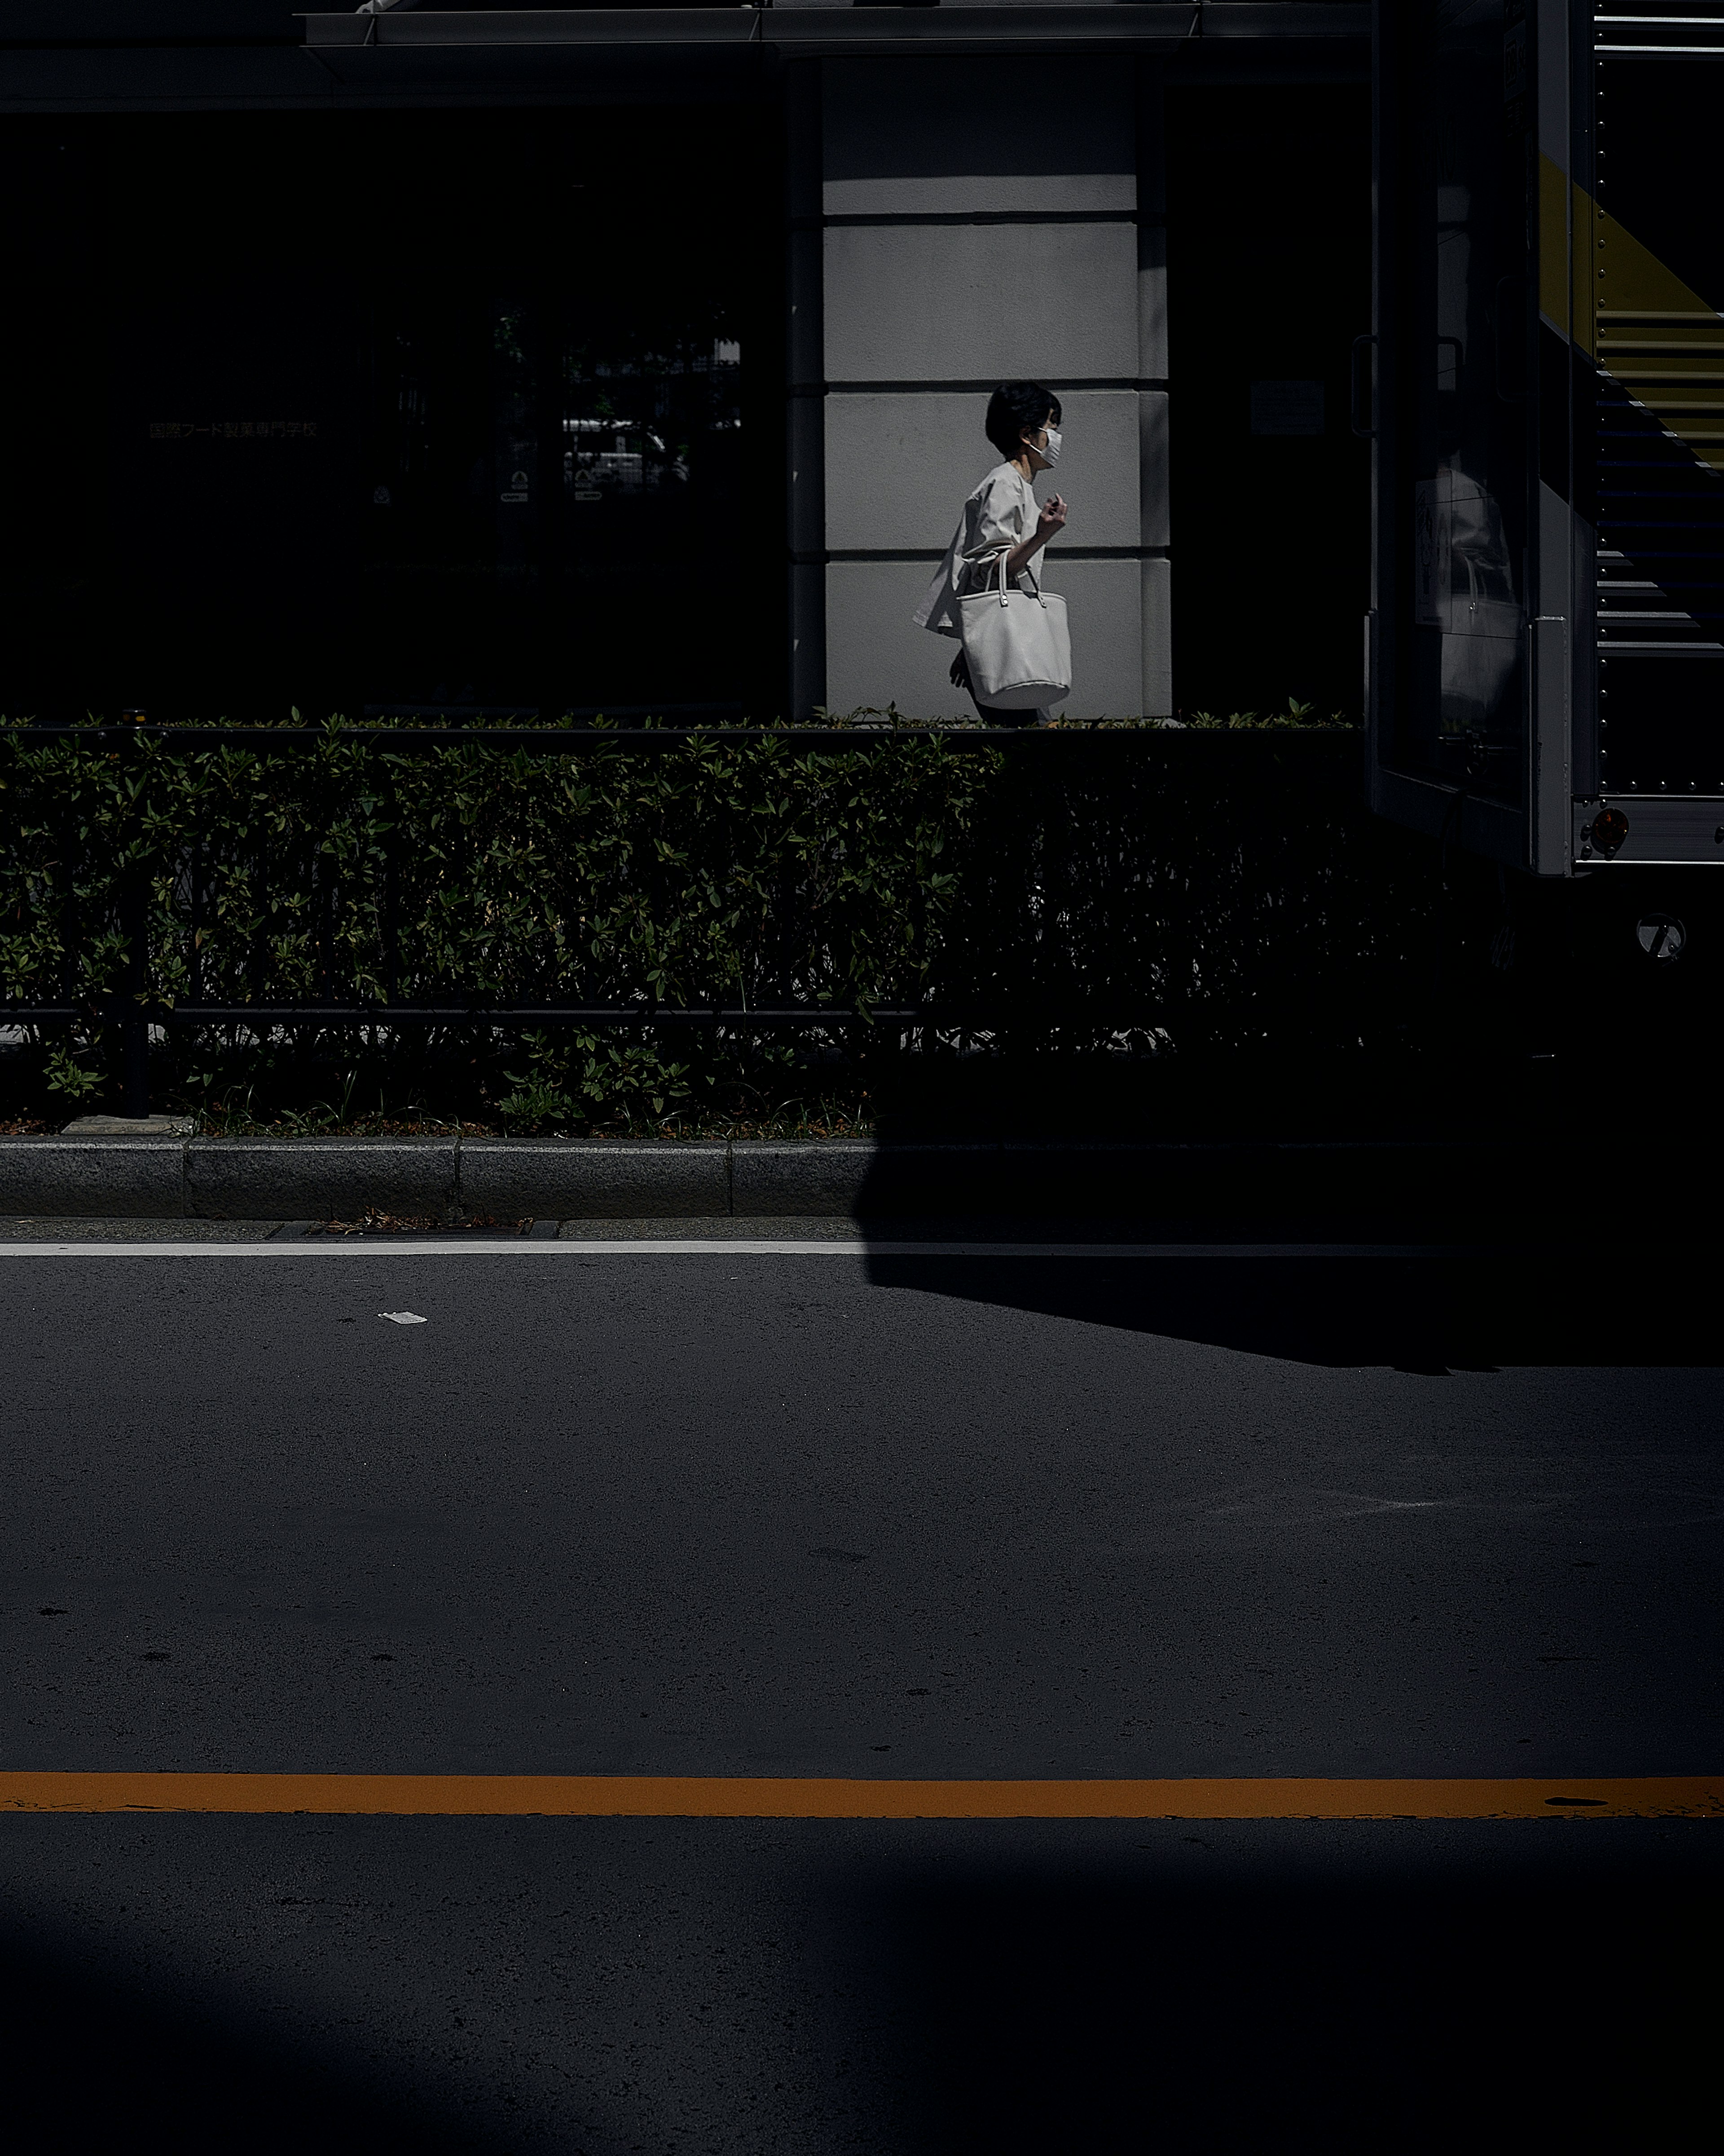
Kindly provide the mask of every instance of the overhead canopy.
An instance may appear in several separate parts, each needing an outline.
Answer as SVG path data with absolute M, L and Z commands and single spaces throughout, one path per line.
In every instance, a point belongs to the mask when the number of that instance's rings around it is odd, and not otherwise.
M 994 49 L 1186 47 L 1208 42 L 1369 42 L 1370 8 L 1358 1 L 1213 0 L 1203 6 L 1147 0 L 1142 4 L 972 4 L 972 0 L 948 0 L 938 6 L 858 7 L 829 2 L 810 6 L 610 8 L 455 12 L 415 8 L 305 15 L 305 45 L 345 80 L 367 84 L 402 62 L 455 61 L 457 55 L 623 48 L 770 48 L 788 54 Z

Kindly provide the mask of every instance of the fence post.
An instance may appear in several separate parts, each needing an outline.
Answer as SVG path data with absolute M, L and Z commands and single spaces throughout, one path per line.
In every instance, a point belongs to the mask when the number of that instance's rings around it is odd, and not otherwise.
M 384 850 L 383 963 L 386 1000 L 392 1004 L 400 1000 L 399 959 L 400 870 L 400 799 L 392 769 L 386 780 L 384 813 L 387 819 Z
M 150 1113 L 148 1073 L 149 1021 L 142 998 L 147 992 L 147 882 L 142 872 L 133 869 L 124 873 L 120 894 L 121 926 L 128 946 L 121 1024 L 123 1050 L 123 1113 L 127 1118 L 144 1119 Z
M 203 1001 L 202 945 L 203 926 L 203 833 L 201 818 L 193 825 L 191 850 L 189 903 L 190 932 L 187 955 L 187 990 L 189 1001 L 195 1005 Z

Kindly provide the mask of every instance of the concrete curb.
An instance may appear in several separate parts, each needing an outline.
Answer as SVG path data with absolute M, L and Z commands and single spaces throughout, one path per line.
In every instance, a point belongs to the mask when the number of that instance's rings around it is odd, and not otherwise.
M 62 1137 L 0 1138 L 0 1211 L 9 1214 L 53 1211 L 56 1215 L 158 1219 L 180 1217 L 185 1213 L 185 1141 L 150 1137 L 88 1138 Z
M 459 1201 L 463 1212 L 503 1218 L 721 1218 L 731 1211 L 729 1148 L 723 1141 L 634 1145 L 536 1139 L 467 1139 L 459 1145 Z
M 218 1139 L 65 1135 L 0 1138 L 0 1215 L 227 1219 L 351 1219 L 371 1209 L 406 1218 L 604 1219 L 911 1215 L 1190 1219 L 1219 1224 L 1290 1211 L 1331 1220 L 1388 1214 L 1427 1218 L 1465 1239 L 1495 1217 L 1535 1218 L 1557 1199 L 1568 1156 L 1559 1147 L 1498 1141 L 1034 1141 L 697 1142 L 411 1138 Z

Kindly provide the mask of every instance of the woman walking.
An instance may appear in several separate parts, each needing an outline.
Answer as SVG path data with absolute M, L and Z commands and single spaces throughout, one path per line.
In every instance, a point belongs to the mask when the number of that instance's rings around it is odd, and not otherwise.
M 1034 476 L 1057 464 L 1062 446 L 1060 400 L 1036 383 L 1013 381 L 992 393 L 984 429 L 1003 460 L 988 473 L 968 497 L 951 546 L 914 620 L 935 634 L 959 637 L 959 601 L 983 593 L 999 577 L 999 557 L 1005 556 L 1005 574 L 1020 592 L 1040 595 L 1033 562 L 1042 548 L 1065 526 L 1067 506 L 1057 493 L 1039 508 L 1031 489 Z M 952 684 L 971 694 L 984 724 L 1013 727 L 1050 722 L 1052 709 L 990 709 L 977 696 L 962 649 L 950 670 Z

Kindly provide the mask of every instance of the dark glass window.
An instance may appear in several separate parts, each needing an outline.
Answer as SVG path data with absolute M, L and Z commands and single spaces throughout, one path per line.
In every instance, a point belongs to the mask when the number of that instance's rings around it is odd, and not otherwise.
M 1413 182 L 1406 244 L 1412 276 L 1409 440 L 1415 470 L 1411 514 L 1414 578 L 1410 675 L 1398 748 L 1405 764 L 1511 803 L 1520 800 L 1524 783 L 1526 558 L 1529 506 L 1528 220 L 1530 141 L 1524 85 L 1526 27 L 1523 0 L 1419 0 L 1411 41 Z
M 9 644 L 0 705 L 11 711 L 139 706 L 202 716 L 395 707 L 635 711 L 726 704 L 769 717 L 782 700 L 782 385 L 777 177 L 734 111 L 631 110 L 86 121 L 15 131 L 7 162 L 29 207 L 14 226 L 11 283 L 30 330 L 5 357 L 12 408 L 27 416 L 30 446 L 8 469 L 8 542 L 23 627 Z

